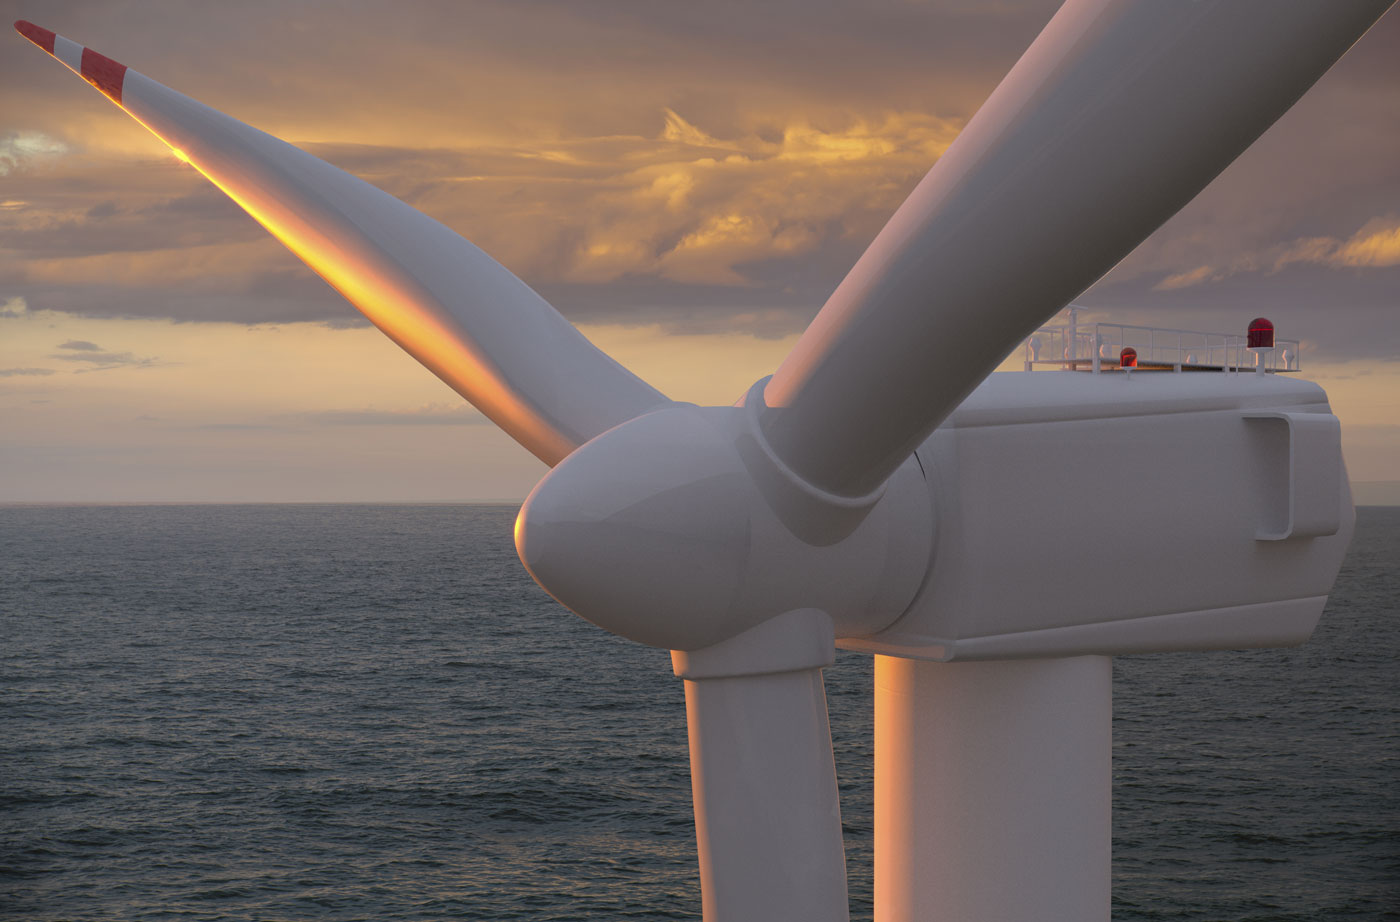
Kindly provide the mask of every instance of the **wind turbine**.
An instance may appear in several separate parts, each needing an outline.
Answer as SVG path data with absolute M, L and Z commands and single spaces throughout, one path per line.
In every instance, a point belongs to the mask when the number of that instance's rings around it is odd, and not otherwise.
M 1297 644 L 1310 636 L 1345 553 L 1354 521 L 1335 419 L 1320 387 L 1267 374 L 989 374 L 1009 351 L 1174 214 L 1297 100 L 1393 2 L 1386 0 L 1207 0 L 1069 0 L 853 267 L 780 367 L 727 408 L 674 403 L 597 350 L 540 297 L 467 240 L 376 188 L 63 37 L 23 21 L 16 29 L 107 95 L 219 187 L 399 344 L 553 469 L 534 489 L 515 523 L 520 559 L 548 593 L 591 622 L 635 641 L 669 649 L 685 686 L 703 906 L 706 920 L 843 920 L 848 917 L 838 798 L 821 673 L 839 645 L 876 654 L 876 912 L 878 920 L 1089 920 L 1109 917 L 1111 654 Z

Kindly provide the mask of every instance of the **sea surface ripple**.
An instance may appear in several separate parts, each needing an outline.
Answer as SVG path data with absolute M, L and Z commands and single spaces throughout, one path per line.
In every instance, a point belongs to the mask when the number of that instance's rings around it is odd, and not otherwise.
M 510 534 L 515 509 L 501 506 L 3 506 L 0 521 L 0 920 L 584 920 L 700 918 L 682 692 L 666 653 L 618 640 L 571 615 L 547 597 L 518 565 Z M 1119 657 L 1115 664 L 1114 916 L 1115 920 L 1400 920 L 1400 509 L 1362 508 L 1351 553 L 1315 638 L 1294 650 Z M 826 676 L 843 802 L 854 919 L 871 918 L 872 749 L 870 657 L 842 652 Z

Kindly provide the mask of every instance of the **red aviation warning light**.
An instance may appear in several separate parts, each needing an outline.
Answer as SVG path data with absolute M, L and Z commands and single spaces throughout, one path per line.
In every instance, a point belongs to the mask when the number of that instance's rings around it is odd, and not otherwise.
M 1138 361 L 1138 355 L 1136 350 L 1132 347 L 1125 347 L 1121 350 L 1119 361 L 1121 368 L 1136 368 Z
M 1272 349 L 1275 344 L 1275 329 L 1273 323 L 1267 319 L 1260 317 L 1251 321 L 1248 328 L 1248 338 L 1247 349 Z

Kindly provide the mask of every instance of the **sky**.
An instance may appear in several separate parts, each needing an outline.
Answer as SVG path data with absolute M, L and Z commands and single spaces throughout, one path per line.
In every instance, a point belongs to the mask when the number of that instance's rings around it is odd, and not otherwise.
M 729 405 L 756 379 L 771 373 L 858 255 L 1058 7 L 1047 0 L 866 0 L 860 3 L 493 2 L 244 2 L 0 0 L 5 23 L 27 18 L 369 180 L 460 232 L 525 280 L 609 353 L 673 399 Z M 17 34 L 7 31 L 0 61 L 0 502 L 478 501 L 522 499 L 546 469 L 389 341 L 242 212 L 114 105 Z M 1328 389 L 1360 502 L 1400 501 L 1400 13 L 1390 12 L 1282 119 L 1196 199 L 1079 299 L 1091 319 L 1236 333 L 1261 314 L 1301 345 L 1304 375 Z

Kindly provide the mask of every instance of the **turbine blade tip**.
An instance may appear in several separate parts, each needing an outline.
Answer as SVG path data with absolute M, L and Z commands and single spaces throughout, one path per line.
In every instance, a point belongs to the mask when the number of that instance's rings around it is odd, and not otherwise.
M 15 21 L 15 28 L 22 35 L 58 59 L 118 105 L 122 105 L 122 91 L 127 67 L 95 51 L 24 20 Z
M 54 53 L 56 34 L 51 31 L 37 26 L 26 20 L 19 20 L 14 23 L 16 31 L 33 43 L 50 54 Z

